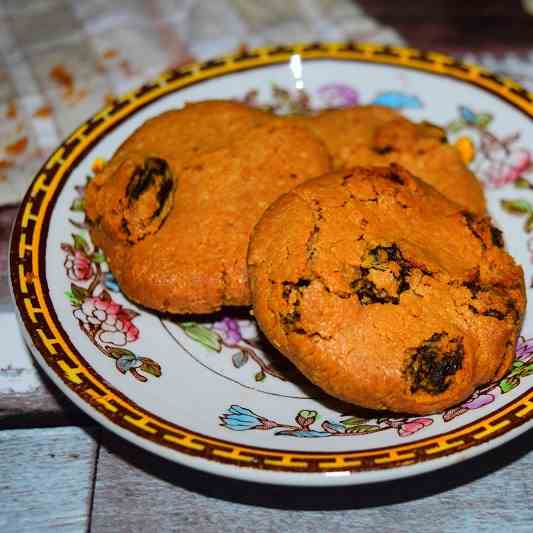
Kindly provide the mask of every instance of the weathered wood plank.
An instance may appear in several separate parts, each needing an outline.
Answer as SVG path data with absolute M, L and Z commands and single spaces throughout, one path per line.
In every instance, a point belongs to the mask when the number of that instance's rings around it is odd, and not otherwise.
M 30 533 L 50 531 L 56 531 L 77 533 L 86 531 L 88 523 L 97 445 L 95 434 L 98 430 L 73 427 L 21 430 L 6 430 L 0 432 L 0 500 L 1 504 L 0 521 L 0 532 L 5 533 Z
M 91 425 L 92 423 L 51 381 L 38 366 L 23 341 L 11 306 L 0 304 L 0 340 L 2 347 L 2 351 L 0 359 L 0 428 L 8 428 L 63 425 Z
M 16 206 L 0 207 L 0 304 L 7 303 L 9 300 L 8 275 L 8 246 L 10 231 L 16 215 L 18 207 Z
M 94 422 L 70 401 L 46 376 L 42 375 L 43 384 L 35 390 L 25 393 L 12 393 L 0 394 L 0 429 L 16 429 L 59 426 L 81 426 L 92 425 Z
M 531 533 L 533 521 L 533 455 L 531 451 L 531 432 L 498 449 L 470 461 L 432 473 L 394 482 L 356 487 L 317 489 L 300 489 L 258 485 L 220 478 L 175 465 L 151 455 L 104 431 L 96 478 L 92 520 L 92 531 L 100 533 L 123 531 L 133 532 L 148 531 L 213 532 L 228 531 L 301 531 L 312 532 L 335 531 L 396 533 L 418 531 L 428 533 L 495 532 Z

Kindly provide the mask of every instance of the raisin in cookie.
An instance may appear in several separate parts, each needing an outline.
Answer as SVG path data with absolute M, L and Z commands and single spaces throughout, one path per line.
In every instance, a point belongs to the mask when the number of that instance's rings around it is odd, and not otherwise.
M 117 152 L 101 173 L 92 179 L 86 191 L 86 213 L 91 225 L 91 235 L 95 244 L 103 249 L 112 270 L 124 293 L 134 301 L 154 309 L 176 313 L 208 313 L 227 305 L 249 305 L 250 301 L 246 264 L 246 251 L 251 230 L 267 206 L 281 195 L 308 178 L 330 170 L 330 157 L 322 142 L 308 130 L 267 118 L 264 124 L 254 125 L 255 118 L 247 117 L 245 131 L 231 121 L 240 121 L 243 113 L 227 113 L 224 120 L 212 115 L 212 104 L 195 131 L 181 121 L 179 112 L 174 112 L 173 119 L 167 122 L 168 114 L 153 120 L 136 132 Z M 183 112 L 187 121 L 191 115 L 186 107 Z M 197 114 L 201 104 L 195 104 Z
M 254 230 L 249 247 L 248 264 L 254 312 L 262 331 L 310 380 L 335 397 L 365 407 L 413 413 L 432 413 L 465 400 L 477 387 L 500 377 L 509 369 L 525 306 L 523 271 L 504 250 L 502 236 L 487 217 L 476 217 L 394 163 L 391 167 L 355 168 L 310 180 L 279 198 L 265 213 Z
M 295 119 L 300 123 L 304 123 L 325 142 L 333 158 L 336 169 L 358 166 L 374 166 L 387 165 L 394 162 L 400 164 L 416 176 L 434 187 L 445 196 L 477 214 L 485 214 L 485 201 L 481 185 L 474 175 L 470 172 L 462 160 L 459 152 L 454 146 L 449 144 L 444 130 L 430 123 L 424 122 L 417 124 L 410 121 L 391 109 L 378 106 L 361 106 L 351 108 L 324 111 L 313 117 Z

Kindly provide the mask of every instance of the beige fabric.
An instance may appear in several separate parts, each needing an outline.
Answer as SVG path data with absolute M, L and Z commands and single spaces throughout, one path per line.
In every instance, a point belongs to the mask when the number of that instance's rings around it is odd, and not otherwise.
M 6 0 L 0 4 L 0 194 L 0 205 L 18 202 L 35 173 L 51 152 L 76 126 L 105 104 L 106 99 L 135 87 L 168 67 L 232 51 L 244 43 L 251 46 L 267 43 L 302 40 L 351 38 L 400 44 L 401 40 L 396 33 L 380 26 L 361 11 L 353 1 L 346 0 L 178 0 Z

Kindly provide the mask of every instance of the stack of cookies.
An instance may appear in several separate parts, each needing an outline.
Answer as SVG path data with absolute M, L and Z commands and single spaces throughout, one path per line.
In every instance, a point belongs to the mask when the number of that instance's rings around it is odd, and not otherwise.
M 184 314 L 213 312 L 224 306 L 253 306 L 257 322 L 272 344 L 316 384 L 334 397 L 366 407 L 413 413 L 431 413 L 465 400 L 477 387 L 502 376 L 510 366 L 525 306 L 523 271 L 503 249 L 503 238 L 486 215 L 482 189 L 453 146 L 448 144 L 443 129 L 428 123 L 414 124 L 391 109 L 374 106 L 328 111 L 309 117 L 280 117 L 230 101 L 205 101 L 152 118 L 131 135 L 86 189 L 86 211 L 94 244 L 102 248 L 125 295 L 136 302 L 159 311 Z

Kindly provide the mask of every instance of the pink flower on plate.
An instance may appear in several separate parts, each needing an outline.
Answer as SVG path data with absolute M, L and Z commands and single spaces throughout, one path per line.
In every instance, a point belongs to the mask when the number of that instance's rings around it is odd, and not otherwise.
M 427 426 L 431 425 L 434 421 L 430 418 L 424 417 L 423 418 L 409 419 L 404 418 L 398 419 L 394 419 L 388 418 L 381 421 L 386 424 L 386 426 L 396 429 L 400 437 L 407 437 L 423 429 Z
M 64 265 L 67 273 L 68 278 L 74 281 L 84 281 L 90 279 L 92 276 L 94 271 L 93 266 L 88 256 L 83 251 L 71 249 L 75 253 L 68 253 L 65 259 Z
M 222 338 L 224 343 L 231 346 L 237 345 L 242 339 L 242 334 L 237 320 L 228 317 L 224 317 L 221 321 L 215 322 L 212 327 L 220 334 Z
M 104 297 L 90 297 L 85 300 L 80 307 L 74 311 L 74 316 L 89 328 L 100 342 L 106 344 L 112 344 L 118 346 L 124 346 L 129 342 L 133 342 L 137 340 L 139 336 L 139 330 L 132 322 L 133 318 L 138 315 L 135 311 L 123 308 L 121 305 L 114 302 L 106 292 Z
M 433 420 L 429 418 L 419 418 L 415 419 L 410 419 L 404 422 L 397 428 L 398 434 L 401 437 L 407 437 L 432 424 Z
M 339 83 L 332 83 L 321 86 L 318 90 L 318 94 L 319 96 L 327 107 L 348 107 L 357 105 L 359 102 L 359 96 L 356 90 L 348 85 Z
M 525 149 L 512 150 L 510 154 L 505 153 L 502 149 L 491 155 L 493 156 L 481 165 L 480 174 L 488 180 L 488 184 L 493 187 L 498 188 L 516 181 L 530 166 L 532 162 L 532 157 L 530 152 Z

